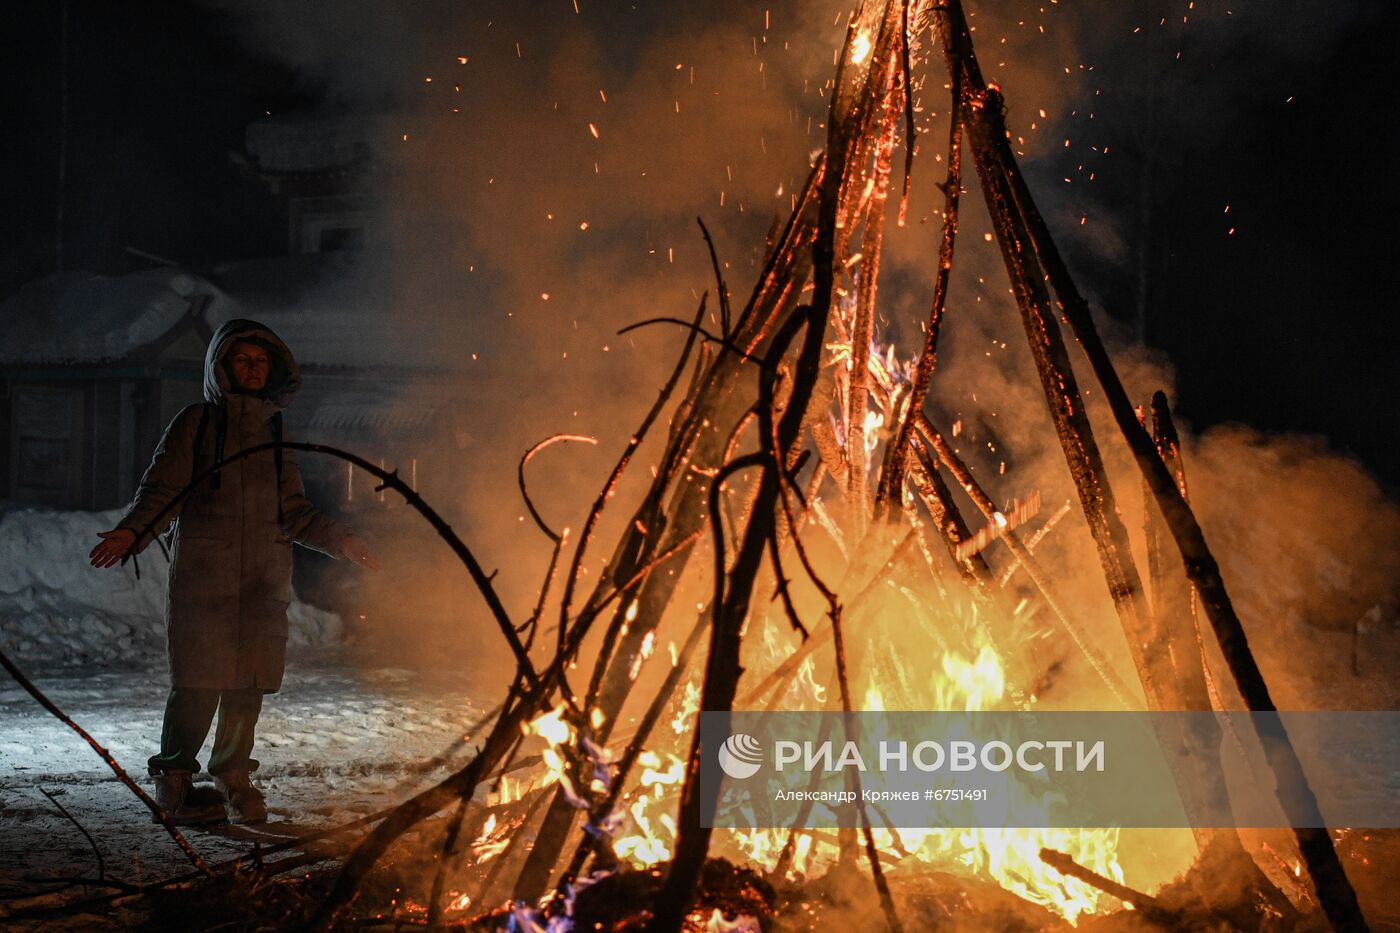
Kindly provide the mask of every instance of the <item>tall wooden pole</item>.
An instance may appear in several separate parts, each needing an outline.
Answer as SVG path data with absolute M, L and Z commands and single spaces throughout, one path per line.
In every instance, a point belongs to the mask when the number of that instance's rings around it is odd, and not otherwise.
M 1268 761 L 1278 782 L 1276 792 L 1295 829 L 1300 852 L 1313 879 L 1323 911 L 1336 929 L 1350 931 L 1368 928 L 1325 826 L 1316 800 L 1269 691 L 1200 526 L 1147 432 L 1143 429 L 1083 299 L 1077 289 L 1024 180 L 1009 145 L 1002 115 L 1003 103 L 999 91 L 989 88 L 978 70 L 960 0 L 945 0 L 943 7 L 945 48 L 951 68 L 960 69 L 982 104 L 977 113 L 983 133 L 972 133 L 974 152 L 980 151 L 990 182 L 1011 199 L 1029 242 L 1017 244 L 1020 249 L 1034 252 L 1057 299 L 1056 308 L 1068 322 L 1106 396 L 1115 421 L 1126 440 L 1176 542 L 1188 576 L 1197 589 L 1224 656 L 1247 707 L 1258 714 L 1253 718 Z

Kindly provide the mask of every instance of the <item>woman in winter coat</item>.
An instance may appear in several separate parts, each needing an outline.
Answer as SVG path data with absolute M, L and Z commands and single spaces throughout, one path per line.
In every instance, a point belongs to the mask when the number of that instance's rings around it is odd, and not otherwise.
M 259 763 L 250 757 L 263 695 L 279 690 L 285 663 L 292 570 L 292 541 L 376 570 L 379 565 L 367 545 L 342 524 L 319 512 L 306 497 L 294 450 L 263 451 L 221 468 L 137 539 L 187 484 L 223 458 L 282 437 L 281 415 L 301 385 L 300 371 L 289 349 L 271 330 L 251 320 L 231 320 L 219 328 L 209 344 L 204 364 L 204 403 L 182 409 L 166 430 L 127 513 L 90 553 L 92 566 L 108 567 L 143 549 L 174 522 L 167 607 L 168 648 L 172 687 L 165 709 L 160 752 L 148 761 L 158 803 L 176 823 L 208 822 L 227 816 L 233 823 L 264 821 L 267 807 L 249 776 Z M 218 723 L 208 769 L 224 798 L 192 785 L 192 775 L 217 709 Z

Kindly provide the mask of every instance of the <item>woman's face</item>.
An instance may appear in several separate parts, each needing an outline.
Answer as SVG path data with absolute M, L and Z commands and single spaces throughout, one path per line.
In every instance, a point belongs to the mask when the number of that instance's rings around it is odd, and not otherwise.
M 263 391 L 267 386 L 270 370 L 270 361 L 266 349 L 256 344 L 245 342 L 239 342 L 232 348 L 230 357 L 232 374 L 236 389 L 242 392 L 252 394 Z

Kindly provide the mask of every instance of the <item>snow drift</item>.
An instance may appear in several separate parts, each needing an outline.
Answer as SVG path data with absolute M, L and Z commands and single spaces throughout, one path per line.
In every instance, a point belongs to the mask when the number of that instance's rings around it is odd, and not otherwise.
M 86 556 L 97 539 L 94 533 L 114 526 L 122 510 L 95 513 L 28 509 L 0 515 L 0 646 L 19 662 L 45 666 L 134 663 L 159 663 L 165 652 L 164 611 L 168 562 L 157 547 L 150 548 L 139 558 L 141 573 L 138 579 L 131 564 L 116 569 L 98 570 L 91 567 Z M 290 646 L 296 650 L 338 644 L 343 630 L 339 616 L 294 599 L 289 610 Z

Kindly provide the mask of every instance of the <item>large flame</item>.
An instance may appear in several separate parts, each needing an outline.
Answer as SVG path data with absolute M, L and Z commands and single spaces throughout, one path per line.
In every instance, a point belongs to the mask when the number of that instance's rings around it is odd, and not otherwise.
M 1046 865 L 1038 856 L 1043 847 L 1066 852 L 1083 866 L 1121 882 L 1124 875 L 1117 859 L 1119 832 L 1115 829 L 1068 829 L 930 828 L 875 831 L 877 847 L 897 862 L 891 874 L 923 865 L 993 881 L 1011 892 L 1073 921 L 1102 907 L 1101 892 Z M 928 685 L 928 699 L 901 683 L 866 683 L 861 704 L 866 711 L 898 707 L 975 711 L 1008 706 L 1007 683 L 1002 659 L 989 644 L 966 654 L 952 648 L 943 654 Z M 639 869 L 671 858 L 676 828 L 673 820 L 685 763 L 674 751 L 650 750 L 643 755 L 627 795 L 625 828 L 614 841 L 617 854 Z M 713 848 L 766 870 L 773 870 L 788 839 L 786 830 L 716 830 Z M 790 860 L 790 873 L 808 875 L 827 869 L 837 858 L 836 834 L 817 832 L 798 834 Z M 688 747 L 699 699 L 698 685 L 693 680 L 676 698 L 673 735 L 658 738 L 658 746 L 670 739 L 676 751 Z M 1049 805 L 1007 772 L 994 792 L 1020 820 L 1027 814 L 1046 813 Z M 793 692 L 804 696 L 806 708 L 824 708 L 827 692 L 811 678 L 810 667 L 802 665 L 807 677 L 795 679 Z

